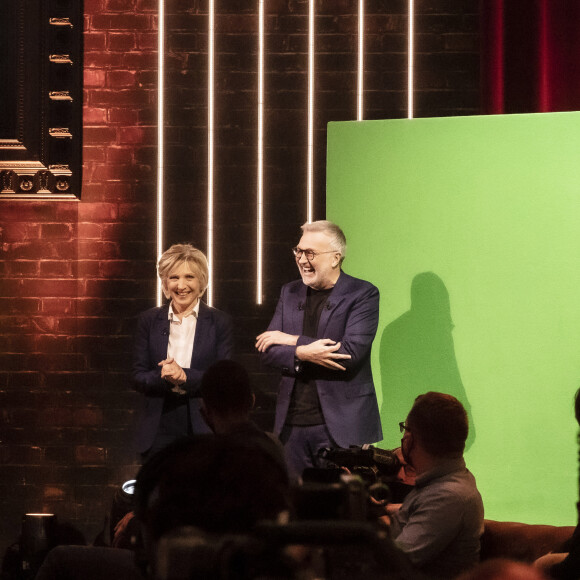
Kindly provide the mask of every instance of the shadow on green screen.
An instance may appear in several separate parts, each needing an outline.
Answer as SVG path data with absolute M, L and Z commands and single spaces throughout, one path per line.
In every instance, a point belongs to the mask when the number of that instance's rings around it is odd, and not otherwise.
M 449 294 L 442 278 L 431 272 L 423 272 L 415 276 L 410 284 L 411 308 L 385 327 L 380 338 L 380 365 L 382 393 L 381 417 L 384 425 L 395 424 L 405 419 L 417 396 L 428 391 L 444 392 L 452 395 L 462 402 L 468 414 L 470 426 L 466 449 L 470 448 L 475 438 L 475 428 L 470 407 L 456 357 L 452 333 L 454 327 L 452 319 Z
M 341 225 L 349 240 L 348 273 L 375 283 L 381 294 L 379 324 L 371 358 L 382 415 L 385 446 L 394 446 L 400 439 L 397 423 L 406 417 L 416 395 L 433 389 L 454 394 L 468 409 L 472 429 L 465 461 L 477 480 L 488 519 L 562 525 L 575 524 L 578 493 L 577 424 L 573 416 L 572 400 L 580 375 L 579 253 L 580 243 L 580 111 L 548 114 L 337 122 L 328 125 L 327 184 L 327 218 Z

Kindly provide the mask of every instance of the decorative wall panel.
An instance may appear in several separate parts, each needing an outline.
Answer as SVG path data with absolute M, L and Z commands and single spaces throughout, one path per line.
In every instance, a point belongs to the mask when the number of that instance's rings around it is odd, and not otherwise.
M 82 163 L 82 66 L 83 2 L 76 0 L 48 0 L 41 2 L 29 0 L 7 0 L 3 5 L 3 17 L 0 22 L 1 77 L 0 90 L 0 198 L 23 199 L 56 198 L 80 198 Z

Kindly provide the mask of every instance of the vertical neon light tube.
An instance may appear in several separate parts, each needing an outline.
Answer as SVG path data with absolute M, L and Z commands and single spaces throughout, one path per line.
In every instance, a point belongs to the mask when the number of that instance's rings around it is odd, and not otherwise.
M 309 29 L 308 52 L 308 149 L 307 182 L 307 222 L 313 222 L 313 168 L 314 146 L 314 132 L 313 128 L 314 124 L 314 63 L 314 0 L 309 0 Z
M 414 93 L 414 0 L 409 0 L 408 7 L 408 118 L 411 119 L 414 117 L 414 103 L 413 99 Z
M 158 126 L 157 181 L 157 262 L 163 251 L 164 189 L 164 68 L 165 46 L 165 0 L 159 0 L 158 9 L 158 103 L 157 107 L 158 111 Z M 161 306 L 163 297 L 160 279 L 157 283 L 156 302 L 157 306 Z
M 264 153 L 263 130 L 264 100 L 264 0 L 259 0 L 259 39 L 258 72 L 258 147 L 257 156 L 258 160 L 257 177 L 257 267 L 256 292 L 256 304 L 262 304 L 263 298 L 263 169 Z
M 207 291 L 207 304 L 213 306 L 213 261 L 214 203 L 214 32 L 214 0 L 209 0 L 208 49 L 208 186 L 207 201 L 208 205 L 207 216 L 207 254 L 209 270 L 209 285 Z
M 364 0 L 359 0 L 358 31 L 358 71 L 357 94 L 357 120 L 363 120 L 363 102 L 364 80 Z

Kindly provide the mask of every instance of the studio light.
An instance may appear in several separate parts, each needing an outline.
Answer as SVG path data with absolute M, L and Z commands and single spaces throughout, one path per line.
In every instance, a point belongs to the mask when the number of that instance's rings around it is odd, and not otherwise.
M 158 90 L 157 94 L 158 98 L 157 113 L 158 120 L 157 135 L 158 146 L 157 157 L 157 263 L 163 252 L 164 236 L 163 230 L 164 208 L 164 75 L 165 45 L 165 0 L 159 0 L 158 9 Z M 157 306 L 161 306 L 163 297 L 162 289 L 160 280 L 157 280 L 157 287 L 156 300 Z
M 264 0 L 259 0 L 259 39 L 258 62 L 258 134 L 257 157 L 258 161 L 257 174 L 257 220 L 256 224 L 257 232 L 257 263 L 256 286 L 256 303 L 260 305 L 263 299 L 263 186 L 264 143 L 263 138 L 264 94 Z
M 209 274 L 209 284 L 207 290 L 207 302 L 209 306 L 213 305 L 214 235 L 214 119 L 214 82 L 215 18 L 215 7 L 214 0 L 209 0 L 208 29 L 208 180 L 207 203 L 207 254 Z
M 414 0 L 408 0 L 408 108 L 408 118 L 411 119 L 414 117 L 414 42 Z
M 314 40 L 315 30 L 314 7 L 314 0 L 309 0 L 309 25 L 308 48 L 308 110 L 307 149 L 308 153 L 307 172 L 307 222 L 313 222 L 313 175 L 314 153 L 314 56 Z
M 364 81 L 364 0 L 359 0 L 358 31 L 358 64 L 357 87 L 357 120 L 362 121 L 363 119 L 363 103 Z

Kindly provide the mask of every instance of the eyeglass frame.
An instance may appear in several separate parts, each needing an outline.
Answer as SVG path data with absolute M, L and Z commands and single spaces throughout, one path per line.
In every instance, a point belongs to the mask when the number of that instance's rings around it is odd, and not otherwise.
M 410 431 L 410 429 L 403 420 L 399 424 L 400 432 L 403 433 L 406 431 Z
M 304 254 L 309 262 L 313 261 L 318 255 L 330 253 L 341 253 L 337 250 L 334 250 L 322 252 L 318 252 L 308 249 L 304 250 L 296 246 L 291 249 L 293 254 L 296 259 L 300 259 L 302 256 Z

